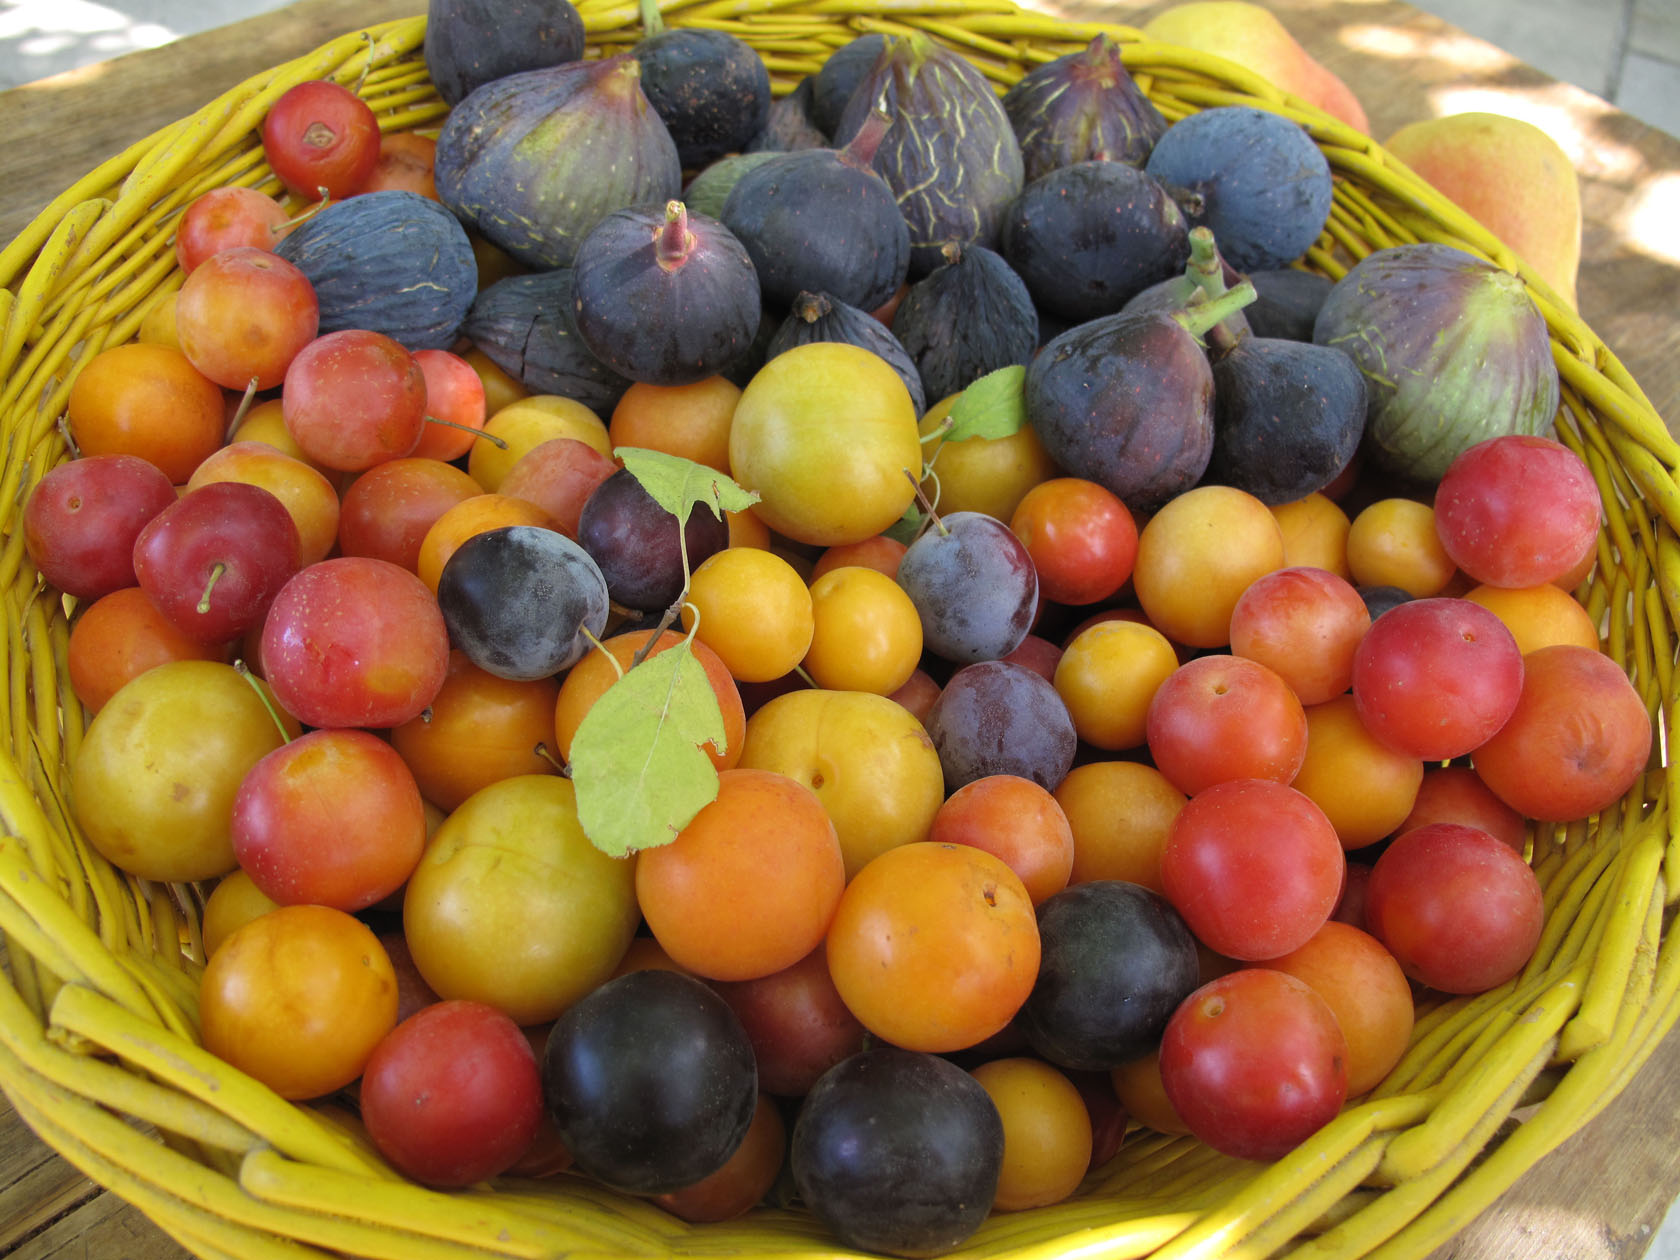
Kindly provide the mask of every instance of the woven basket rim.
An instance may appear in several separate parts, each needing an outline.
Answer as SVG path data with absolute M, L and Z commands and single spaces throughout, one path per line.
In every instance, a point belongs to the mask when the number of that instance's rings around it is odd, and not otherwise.
M 492 1245 L 504 1253 L 834 1255 L 833 1243 L 801 1213 L 760 1209 L 743 1224 L 698 1228 L 586 1185 L 503 1183 L 494 1194 L 441 1195 L 401 1182 L 332 1111 L 285 1104 L 194 1049 L 195 966 L 159 943 L 197 935 L 195 891 L 147 885 L 103 869 L 75 832 L 62 770 L 84 727 L 64 678 L 65 609 L 39 597 L 15 527 L 5 549 L 11 703 L 0 755 L 0 925 L 11 949 L 11 983 L 0 986 L 0 1081 L 21 1115 L 50 1145 L 201 1256 L 291 1254 L 289 1239 L 355 1254 L 452 1255 L 457 1244 Z M 1663 767 L 1599 824 L 1539 829 L 1534 863 L 1547 882 L 1545 961 L 1499 991 L 1428 1010 L 1397 1077 L 1276 1165 L 1239 1167 L 1186 1140 L 1146 1135 L 1129 1143 L 1077 1201 L 991 1221 L 961 1254 L 1047 1256 L 1076 1234 L 1081 1254 L 1108 1256 L 1273 1255 L 1311 1228 L 1332 1253 L 1423 1256 L 1601 1108 L 1631 1077 L 1680 1015 L 1680 955 L 1667 934 L 1671 769 Z M 1566 398 L 1557 433 L 1589 461 L 1609 505 L 1598 570 L 1583 599 L 1608 624 L 1607 649 L 1637 680 L 1663 730 L 1673 703 L 1673 649 L 1680 591 L 1679 445 L 1618 359 L 1521 259 L 1367 136 L 1223 59 L 1152 41 L 1127 25 L 1063 20 L 995 0 L 678 0 L 661 6 L 667 23 L 777 32 L 778 43 L 834 45 L 855 32 L 923 29 L 1004 76 L 1106 34 L 1120 42 L 1125 64 L 1168 113 L 1239 99 L 1300 121 L 1327 155 L 1342 193 L 1310 264 L 1334 277 L 1381 239 L 1437 239 L 1473 251 L 1524 280 L 1548 324 Z M 197 112 L 135 143 L 72 184 L 0 252 L 0 418 L 9 438 L 5 473 L 12 503 L 65 451 L 55 423 L 76 363 L 99 346 L 131 338 L 150 303 L 180 281 L 158 245 L 192 191 L 227 180 L 278 188 L 250 144 L 262 112 L 293 83 L 316 77 L 358 85 L 390 130 L 431 126 L 442 114 L 420 61 L 423 16 L 350 32 L 224 92 Z M 636 38 L 634 4 L 581 0 L 591 56 Z M 161 1148 L 106 1111 L 108 1106 L 179 1136 Z M 781 91 L 814 53 L 778 50 L 773 68 Z M 1508 1135 L 1500 1130 L 1519 1106 L 1529 1118 Z

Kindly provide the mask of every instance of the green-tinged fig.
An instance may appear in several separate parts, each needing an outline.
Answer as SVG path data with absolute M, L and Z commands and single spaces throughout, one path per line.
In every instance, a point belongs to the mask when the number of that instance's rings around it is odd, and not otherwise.
M 573 289 L 571 268 L 507 277 L 488 286 L 475 297 L 460 331 L 494 363 L 534 394 L 563 396 L 583 404 L 600 415 L 609 415 L 632 382 L 603 363 L 585 346 L 578 333 L 572 310 Z
M 1243 283 L 1221 297 L 1171 313 L 1151 311 L 1106 316 L 1077 325 L 1047 343 L 1028 365 L 1023 394 L 1027 418 L 1051 457 L 1066 473 L 1101 483 L 1134 511 L 1150 512 L 1199 481 L 1211 457 L 1214 435 L 1212 370 L 1197 336 L 1254 298 L 1253 286 Z
M 1064 55 L 1029 71 L 1003 95 L 1003 104 L 1022 149 L 1026 180 L 1031 181 L 1053 169 L 1079 161 L 1101 159 L 1142 167 L 1157 139 L 1167 130 L 1168 122 L 1136 86 L 1121 60 L 1119 45 L 1107 34 L 1098 34 L 1084 51 Z
M 1004 211 L 998 251 L 1023 278 L 1039 309 L 1075 322 L 1114 313 L 1139 291 L 1183 272 L 1189 256 L 1188 222 L 1167 189 L 1147 173 L 1119 163 L 1091 159 L 1054 170 L 1027 185 Z
M 456 105 L 477 87 L 508 75 L 579 60 L 585 51 L 586 39 L 582 18 L 570 0 L 429 0 L 423 47 L 428 76 L 445 104 Z
M 608 214 L 580 243 L 573 278 L 573 311 L 582 342 L 611 368 L 634 381 L 663 386 L 684 385 L 722 372 L 752 347 L 761 316 L 759 285 L 750 259 L 739 241 L 717 219 L 689 214 L 682 202 L 673 200 L 662 206 L 634 206 Z
M 723 206 L 736 182 L 748 171 L 778 155 L 773 149 L 727 155 L 710 163 L 697 173 L 684 190 L 682 198 L 692 213 L 705 214 L 720 219 Z
M 1270 506 L 1291 502 L 1323 489 L 1345 468 L 1358 449 L 1365 423 L 1366 389 L 1364 377 L 1348 355 L 1335 348 L 1289 340 L 1249 336 L 1214 358 L 1215 436 L 1213 450 L 1204 480 L 1243 489 Z
M 919 277 L 943 263 L 942 248 L 947 242 L 993 246 L 1006 208 L 1021 191 L 1024 176 L 1020 148 L 998 96 L 978 69 L 963 57 L 917 31 L 907 37 L 892 39 L 850 98 L 834 135 L 835 143 L 845 144 L 878 108 L 886 112 L 892 123 L 874 158 L 874 166 L 892 188 L 909 229 L 911 250 L 910 275 Z
M 889 127 L 884 115 L 875 113 L 842 150 L 812 149 L 783 154 L 744 173 L 730 192 L 719 217 L 745 247 L 756 269 L 765 304 L 778 311 L 788 310 L 801 292 L 826 292 L 848 304 L 870 311 L 887 302 L 907 277 L 911 238 L 890 186 L 869 164 Z
M 855 345 L 875 353 L 893 367 L 908 388 L 918 419 L 926 409 L 926 395 L 916 366 L 894 333 L 871 315 L 828 294 L 803 292 L 796 298 L 791 311 L 772 337 L 766 350 L 765 359 L 772 358 L 793 347 L 811 342 L 840 342 Z
M 675 142 L 640 88 L 640 64 L 628 54 L 508 75 L 472 91 L 449 115 L 439 133 L 434 170 L 439 199 L 462 220 L 527 267 L 544 270 L 571 265 L 581 238 L 606 214 L 631 204 L 663 201 L 679 194 L 682 173 Z
M 630 53 L 642 66 L 641 87 L 671 133 L 684 168 L 696 168 L 727 153 L 740 151 L 767 124 L 772 95 L 767 67 L 755 51 L 739 37 L 719 29 L 700 27 L 665 28 L 655 0 L 643 0 L 641 7 L 645 33 Z
M 1368 399 L 1365 433 L 1368 454 L 1379 466 L 1398 475 L 1424 481 L 1438 481 L 1457 454 L 1482 440 L 1510 433 L 1541 434 L 1553 424 L 1559 401 L 1559 383 L 1546 324 L 1519 278 L 1464 251 L 1432 242 L 1383 248 L 1362 259 L 1330 290 L 1314 324 L 1313 341 L 1348 352 L 1366 378 Z
M 910 287 L 893 317 L 893 331 L 915 364 L 928 397 L 937 401 L 964 389 L 975 380 L 997 369 L 1028 362 L 1038 345 L 1039 317 L 1024 282 L 997 253 L 977 244 L 964 248 L 953 243 L 945 248 L 947 262 Z

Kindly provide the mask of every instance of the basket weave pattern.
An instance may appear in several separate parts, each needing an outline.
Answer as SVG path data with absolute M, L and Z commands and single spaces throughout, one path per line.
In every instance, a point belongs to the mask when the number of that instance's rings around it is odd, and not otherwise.
M 113 869 L 79 836 L 67 800 L 69 772 L 86 720 L 66 681 L 66 601 L 42 586 L 23 549 L 20 506 L 41 474 L 68 455 L 60 420 L 78 363 L 134 335 L 151 304 L 178 286 L 171 221 L 199 193 L 233 182 L 278 192 L 256 137 L 265 110 L 295 83 L 326 77 L 357 87 L 388 131 L 435 127 L 444 111 L 425 75 L 420 17 L 349 34 L 245 84 L 110 160 L 69 189 L 0 254 L 0 390 L 4 697 L 0 699 L 0 923 L 8 958 L 0 989 L 0 1083 L 25 1121 L 80 1170 L 135 1204 L 191 1251 L 210 1258 L 344 1254 L 405 1260 L 465 1256 L 836 1255 L 833 1239 L 804 1212 L 760 1210 L 725 1226 L 690 1227 L 654 1207 L 570 1178 L 439 1194 L 396 1176 L 330 1105 L 291 1105 L 207 1055 L 196 1042 L 202 888 L 150 885 Z M 1421 1011 L 1410 1050 L 1386 1082 L 1289 1156 L 1269 1166 L 1230 1160 L 1191 1140 L 1139 1132 L 1066 1204 L 991 1218 L 963 1254 L 1030 1257 L 1422 1256 L 1452 1234 L 1620 1091 L 1680 1014 L 1680 954 L 1665 927 L 1676 860 L 1673 770 L 1657 764 L 1619 805 L 1591 822 L 1536 828 L 1532 860 L 1545 888 L 1548 927 L 1531 965 L 1500 990 Z M 1000 85 L 1106 31 L 1122 44 L 1125 64 L 1169 120 L 1205 107 L 1244 102 L 1291 116 L 1309 129 L 1336 173 L 1335 207 L 1308 264 L 1335 278 L 1372 249 L 1421 239 L 1460 245 L 1524 276 L 1549 324 L 1564 391 L 1556 434 L 1590 464 L 1607 507 L 1595 571 L 1578 593 L 1646 702 L 1666 750 L 1680 609 L 1680 450 L 1633 381 L 1592 332 L 1499 242 L 1361 135 L 1228 62 L 1145 40 L 1128 27 L 1058 21 L 996 0 L 681 0 L 665 8 L 667 24 L 718 26 L 754 45 L 782 91 L 857 33 L 922 30 L 965 53 Z M 624 50 L 641 35 L 634 4 L 579 0 L 592 56 Z

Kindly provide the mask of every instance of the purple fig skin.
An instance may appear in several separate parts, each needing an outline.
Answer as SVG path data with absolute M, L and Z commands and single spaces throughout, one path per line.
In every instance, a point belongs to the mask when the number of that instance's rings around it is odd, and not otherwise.
M 1375 464 L 1390 472 L 1424 482 L 1438 482 L 1456 456 L 1479 441 L 1509 433 L 1536 435 L 1549 431 L 1559 406 L 1559 383 L 1547 325 L 1517 277 L 1457 248 L 1428 243 L 1380 249 L 1359 262 L 1331 289 L 1315 321 L 1313 341 L 1348 352 L 1363 373 L 1367 383 L 1366 448 Z
M 1075 326 L 1048 342 L 1028 366 L 1024 395 L 1028 419 L 1054 461 L 1070 474 L 1101 483 L 1135 512 L 1150 512 L 1199 482 L 1211 458 L 1214 438 L 1213 375 L 1202 346 L 1168 312 L 1144 311 L 1103 317 Z
M 717 220 L 690 214 L 679 200 L 661 206 L 632 206 L 605 216 L 580 244 L 573 274 L 573 307 L 579 336 L 592 353 L 617 372 L 633 381 L 664 386 L 685 385 L 719 373 L 752 348 L 761 314 L 758 280 L 743 245 Z
M 994 245 L 1005 209 L 1022 188 L 1024 177 L 1020 148 L 1000 100 L 980 71 L 958 54 L 918 31 L 904 39 L 890 39 L 879 59 L 852 94 L 833 136 L 843 146 L 878 106 L 885 108 L 893 123 L 874 158 L 874 167 L 891 187 L 909 228 L 911 277 L 920 277 L 943 263 L 944 243 Z
M 1027 182 L 1056 168 L 1085 160 L 1109 160 L 1141 168 L 1169 123 L 1136 86 L 1122 62 L 1119 45 L 1108 35 L 1100 33 L 1083 52 L 1068 54 L 1028 71 L 1003 97 L 1003 104 L 1021 146 Z
M 605 59 L 573 62 L 507 76 L 472 91 L 448 116 L 439 134 L 434 171 L 440 201 L 466 223 L 527 267 L 540 271 L 572 265 L 582 237 L 605 215 L 626 205 L 662 201 L 679 195 L 683 174 L 675 143 L 640 88 L 640 63 L 625 54 Z

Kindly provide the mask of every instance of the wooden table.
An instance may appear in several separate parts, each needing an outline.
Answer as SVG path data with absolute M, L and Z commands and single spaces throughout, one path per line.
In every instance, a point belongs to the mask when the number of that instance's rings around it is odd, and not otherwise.
M 1680 325 L 1672 304 L 1680 294 L 1680 244 L 1657 245 L 1650 210 L 1663 186 L 1680 184 L 1680 141 L 1637 122 L 1590 94 L 1563 84 L 1396 0 L 1269 0 L 1270 5 L 1310 51 L 1355 88 L 1380 140 L 1406 121 L 1502 100 L 1543 121 L 1573 155 L 1582 176 L 1585 225 L 1579 297 L 1581 313 L 1640 382 L 1672 429 L 1680 419 Z M 0 240 L 10 240 L 58 193 L 102 160 L 251 76 L 360 25 L 417 13 L 420 0 L 304 0 L 286 9 L 0 94 Z M 1620 1097 L 1439 1252 L 1434 1260 L 1633 1260 L 1646 1254 L 1652 1234 L 1680 1189 L 1680 1030 L 1674 1031 Z M 181 1251 L 138 1212 L 85 1179 L 41 1144 L 0 1101 L 0 1254 L 27 1260 L 74 1255 L 145 1260 L 180 1257 Z M 1164 0 L 1063 0 L 1066 12 L 1139 24 L 1165 5 Z

